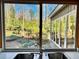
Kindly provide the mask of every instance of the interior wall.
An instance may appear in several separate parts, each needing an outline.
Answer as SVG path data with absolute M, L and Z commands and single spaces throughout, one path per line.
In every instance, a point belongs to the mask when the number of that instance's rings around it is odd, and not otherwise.
M 32 2 L 43 3 L 53 3 L 51 2 L 56 3 L 78 3 L 78 0 L 3 0 L 7 2 L 7 1 L 12 2 L 19 2 L 17 1 L 22 2 L 31 2 L 34 3 Z
M 1 25 L 1 0 L 0 1 L 0 48 L 2 48 L 2 36 Z
M 78 49 L 79 47 L 79 5 L 78 3 L 77 10 L 77 15 L 76 26 L 76 45 Z

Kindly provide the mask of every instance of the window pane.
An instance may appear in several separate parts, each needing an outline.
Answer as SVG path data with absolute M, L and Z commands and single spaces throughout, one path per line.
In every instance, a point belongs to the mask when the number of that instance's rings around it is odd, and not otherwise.
M 34 49 L 32 48 L 38 49 L 39 47 L 39 5 L 31 4 L 5 4 L 5 48 L 10 48 L 8 49 L 13 48 L 20 48 L 25 49 L 23 48 L 29 49 L 27 48 Z
M 74 43 L 75 39 L 75 15 L 70 15 L 69 18 L 68 24 L 69 24 L 68 28 L 68 32 L 67 37 L 68 39 L 67 42 L 68 40 L 67 44 L 67 48 L 74 48 L 75 46 L 75 41 Z
M 75 24 L 76 20 L 76 17 L 77 5 L 70 5 L 66 4 L 68 5 L 64 4 L 43 4 L 43 20 L 42 35 L 42 48 L 45 49 L 61 49 L 59 48 L 63 49 L 66 48 L 64 49 L 71 48 L 75 48 L 75 30 L 76 24 L 75 26 L 76 22 Z
M 66 19 L 67 18 L 63 17 L 61 19 L 61 46 L 63 49 L 66 45 L 64 47 L 64 45 L 66 41 L 64 40 L 68 40 L 66 38 Z

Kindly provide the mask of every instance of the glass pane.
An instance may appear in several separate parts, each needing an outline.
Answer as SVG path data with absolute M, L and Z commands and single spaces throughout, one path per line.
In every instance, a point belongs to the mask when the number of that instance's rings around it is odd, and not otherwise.
M 66 34 L 65 36 L 66 32 L 65 34 L 66 28 L 66 21 L 65 17 L 62 17 L 60 21 L 62 22 L 60 22 L 61 24 L 61 29 L 60 27 L 61 31 L 61 45 L 60 45 L 63 49 L 64 47 L 64 45 L 65 41 L 64 43 L 65 38 Z
M 70 15 L 69 18 L 68 24 L 69 22 L 68 30 L 67 39 L 68 37 L 67 44 L 67 48 L 74 48 L 75 46 L 75 41 L 74 43 L 75 39 L 75 15 Z
M 4 8 L 5 6 L 5 48 L 11 49 L 11 48 L 15 49 L 13 48 L 20 48 L 25 49 L 23 48 L 29 49 L 27 48 L 34 49 L 32 48 L 37 49 L 39 48 L 39 5 L 35 4 L 37 5 L 33 4 L 5 4 Z
M 75 33 L 76 29 L 75 31 L 76 24 L 75 26 L 76 22 L 75 24 L 76 20 L 76 17 L 77 5 L 70 5 L 66 4 L 68 5 L 64 4 L 43 4 L 43 20 L 42 35 L 42 49 L 61 49 L 59 48 L 63 49 L 66 48 L 64 49 L 69 48 L 75 48 Z

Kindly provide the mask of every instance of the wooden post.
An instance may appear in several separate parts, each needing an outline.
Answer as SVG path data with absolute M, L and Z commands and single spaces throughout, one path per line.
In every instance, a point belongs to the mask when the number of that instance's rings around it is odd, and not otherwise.
M 2 33 L 1 26 L 1 0 L 0 1 L 0 48 L 2 48 L 2 34 L 1 31 Z
M 79 3 L 77 6 L 77 15 L 76 26 L 76 47 L 79 48 Z

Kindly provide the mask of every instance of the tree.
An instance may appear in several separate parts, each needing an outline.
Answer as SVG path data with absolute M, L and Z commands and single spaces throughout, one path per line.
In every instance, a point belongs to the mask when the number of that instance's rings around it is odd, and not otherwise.
M 34 16 L 34 11 L 33 13 L 32 9 L 29 10 L 30 16 L 31 21 L 32 20 Z
M 9 7 L 7 11 L 8 11 L 8 15 L 7 13 L 8 17 L 6 20 L 8 20 L 8 24 L 7 22 L 6 24 L 9 30 L 12 30 L 14 28 L 15 22 L 15 12 L 14 5 L 10 4 L 12 5 L 9 5 Z

